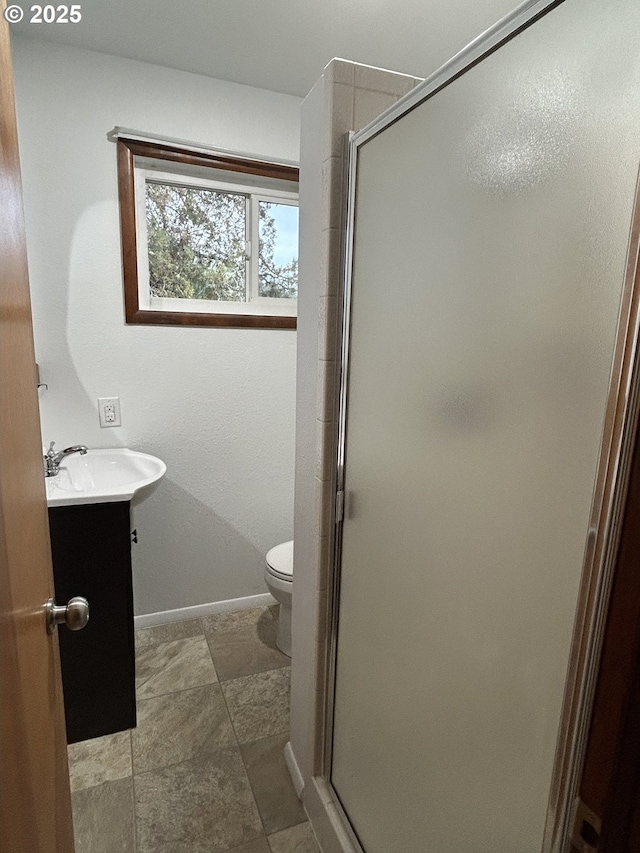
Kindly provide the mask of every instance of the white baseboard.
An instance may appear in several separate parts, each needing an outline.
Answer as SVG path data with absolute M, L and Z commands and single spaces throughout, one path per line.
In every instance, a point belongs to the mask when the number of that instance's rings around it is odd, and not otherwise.
M 299 799 L 302 800 L 304 788 L 304 780 L 290 742 L 289 740 L 284 747 L 284 754 L 285 762 L 293 783 L 294 788 Z
M 154 613 L 138 615 L 134 617 L 135 628 L 143 628 L 180 621 L 184 621 L 223 612 L 227 612 L 269 606 L 277 604 L 276 600 L 268 593 L 239 598 L 208 603 Z

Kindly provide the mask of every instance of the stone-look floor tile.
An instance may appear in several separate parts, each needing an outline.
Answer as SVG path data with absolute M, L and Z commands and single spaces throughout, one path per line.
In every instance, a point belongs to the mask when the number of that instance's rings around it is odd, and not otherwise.
M 68 745 L 69 773 L 72 792 L 95 786 L 108 781 L 113 781 L 131 776 L 132 771 L 131 760 L 131 743 L 129 730 Z
M 220 635 L 230 635 L 239 630 L 241 631 L 249 627 L 254 627 L 264 618 L 270 619 L 271 615 L 269 606 L 231 611 L 226 611 L 205 616 L 201 620 L 205 633 L 214 633 Z
M 75 847 L 75 853 L 135 853 L 135 838 L 132 784 L 132 779 L 128 778 L 102 784 L 72 793 L 72 801 Z
M 235 737 L 222 693 L 218 685 L 214 684 L 168 694 L 137 702 L 137 727 L 132 733 L 134 771 L 136 774 L 192 759 L 211 752 L 221 747 L 235 745 Z
M 197 759 L 135 776 L 135 801 L 138 853 L 214 853 L 231 850 L 263 836 L 262 826 L 238 748 L 227 748 Z
M 218 676 L 221 681 L 290 665 L 290 659 L 275 646 L 277 626 L 269 607 L 261 608 L 218 614 L 203 618 L 202 621 Z
M 201 636 L 163 643 L 150 647 L 136 655 L 136 690 L 138 700 L 146 699 L 167 693 L 217 682 L 217 677 L 205 637 Z
M 240 743 L 246 743 L 289 731 L 290 675 L 290 668 L 286 667 L 227 681 L 221 683 L 236 735 Z
M 161 643 L 174 641 L 203 635 L 203 628 L 199 619 L 194 620 L 184 621 L 164 624 L 135 630 L 135 641 L 136 651 L 140 652 L 150 647 Z
M 266 837 L 234 849 L 229 851 L 227 853 L 271 853 Z
M 217 846 L 213 847 L 207 844 L 199 844 L 195 846 L 190 842 L 159 842 L 153 845 L 153 853 L 195 853 L 228 853 L 271 853 L 271 849 L 269 846 L 266 836 L 260 838 L 248 843 L 232 849 Z
M 240 749 L 266 834 L 270 834 L 306 821 L 306 814 L 302 805 L 295 792 L 289 772 L 286 766 L 283 751 L 288 738 L 287 733 L 244 745 Z
M 320 853 L 315 837 L 309 823 L 305 822 L 268 836 L 268 840 L 272 853 Z
M 232 849 L 207 846 L 192 846 L 191 842 L 159 842 L 153 846 L 153 853 L 192 853 L 193 850 L 197 853 L 222 853 L 272 853 L 265 835 L 249 843 Z

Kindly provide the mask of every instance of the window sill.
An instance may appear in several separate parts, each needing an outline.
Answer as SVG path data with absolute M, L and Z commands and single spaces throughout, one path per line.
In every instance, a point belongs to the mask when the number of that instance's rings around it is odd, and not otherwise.
M 297 318 L 293 316 L 260 315 L 221 313 L 177 312 L 138 309 L 126 312 L 126 324 L 163 325 L 201 327 L 207 326 L 228 327 L 236 328 L 291 329 L 295 330 L 297 325 Z

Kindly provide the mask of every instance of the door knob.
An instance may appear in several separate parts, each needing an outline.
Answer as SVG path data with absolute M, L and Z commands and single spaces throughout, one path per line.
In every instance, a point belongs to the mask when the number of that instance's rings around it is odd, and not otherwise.
M 76 631 L 83 629 L 86 625 L 89 619 L 89 602 L 83 597 L 77 596 L 70 599 L 66 606 L 57 606 L 53 598 L 49 599 L 46 605 L 46 613 L 47 629 L 48 633 L 53 633 L 59 624 L 65 624 L 69 630 Z

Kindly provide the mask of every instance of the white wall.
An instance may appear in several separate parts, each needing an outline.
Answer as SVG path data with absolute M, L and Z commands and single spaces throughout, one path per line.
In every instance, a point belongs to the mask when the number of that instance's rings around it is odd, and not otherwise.
M 36 352 L 47 391 L 40 390 L 43 441 L 55 440 L 59 448 L 77 442 L 93 447 L 122 445 L 159 455 L 167 464 L 167 475 L 154 495 L 133 512 L 141 542 L 133 547 L 136 612 L 140 614 L 266 592 L 262 577 L 264 553 L 270 546 L 292 537 L 296 332 L 273 330 L 125 326 L 123 312 L 115 148 L 105 134 L 117 125 L 272 157 L 297 160 L 299 144 L 299 99 L 129 60 L 15 37 L 14 59 Z M 120 396 L 123 427 L 99 429 L 97 396 Z

